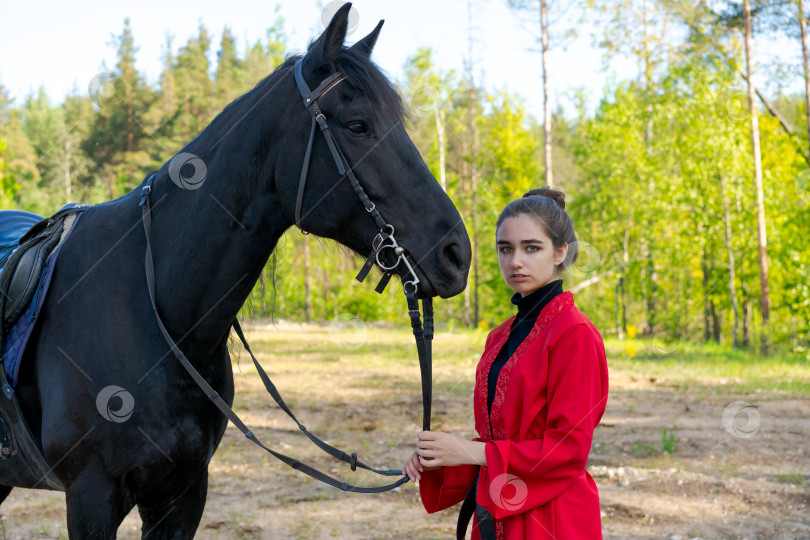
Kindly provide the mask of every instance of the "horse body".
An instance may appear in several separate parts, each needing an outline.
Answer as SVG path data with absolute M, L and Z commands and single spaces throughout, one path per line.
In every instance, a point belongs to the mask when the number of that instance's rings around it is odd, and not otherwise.
M 168 535 L 185 529 L 176 519 L 191 519 L 185 530 L 193 532 L 202 511 L 207 477 L 206 467 L 225 430 L 227 422 L 174 359 L 160 335 L 144 288 L 143 257 L 145 242 L 137 216 L 137 198 L 129 197 L 87 210 L 61 256 L 77 264 L 57 265 L 46 307 L 24 358 L 17 394 L 31 427 L 39 432 L 46 457 L 66 487 L 70 536 L 108 538 L 135 504 L 140 506 L 147 533 L 163 515 L 151 517 L 150 510 L 166 512 L 165 506 L 184 494 L 198 499 L 184 517 L 181 504 L 161 523 Z M 234 394 L 231 368 L 226 345 L 229 319 L 224 309 L 201 321 L 195 330 L 211 332 L 203 341 L 196 332 L 174 332 L 190 359 L 229 404 Z M 94 409 L 100 390 L 115 384 L 131 394 L 134 401 L 133 415 L 124 422 L 113 422 L 98 414 L 76 414 Z M 160 306 L 173 315 L 172 290 L 163 286 L 159 297 L 167 299 Z M 182 317 L 167 316 L 174 328 Z M 167 538 L 156 529 L 150 537 Z M 120 409 L 121 403 L 109 403 L 112 410 Z
M 160 333 L 147 293 L 144 266 L 146 239 L 141 222 L 140 187 L 124 197 L 87 209 L 63 248 L 40 319 L 25 353 L 16 390 L 23 412 L 65 490 L 70 538 L 113 538 L 122 520 L 136 504 L 143 519 L 143 538 L 192 538 L 203 513 L 207 488 L 207 466 L 224 433 L 227 422 L 173 356 Z M 227 342 L 231 325 L 284 231 L 291 226 L 309 121 L 296 89 L 290 59 L 273 74 L 229 106 L 183 151 L 197 156 L 207 169 L 200 189 L 182 189 L 172 179 L 168 161 L 156 174 L 152 190 L 152 251 L 154 258 L 157 307 L 171 335 L 198 371 L 229 404 L 233 403 L 234 387 Z M 417 260 L 421 296 L 451 296 L 463 290 L 470 261 L 470 244 L 458 212 L 437 184 L 403 129 L 400 114 L 379 114 L 379 97 L 346 84 L 324 100 L 324 111 L 347 158 L 371 198 L 397 230 L 397 238 Z M 323 139 L 314 144 L 302 223 L 309 231 L 338 241 L 365 256 L 378 230 L 346 183 L 341 183 Z M 349 5 L 341 9 L 304 58 L 306 78 L 312 87 L 337 66 L 384 80 L 368 58 L 380 27 L 350 49 L 343 48 Z M 106 404 L 112 411 L 132 414 L 123 419 L 104 415 L 101 390 L 118 386 L 131 396 L 131 406 L 119 395 Z M 0 501 L 11 491 L 0 486 Z M 360 121 L 367 131 L 354 133 Z

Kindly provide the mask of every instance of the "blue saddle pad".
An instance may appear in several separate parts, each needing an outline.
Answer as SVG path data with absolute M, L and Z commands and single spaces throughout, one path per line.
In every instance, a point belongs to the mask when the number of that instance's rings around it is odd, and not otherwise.
M 78 213 L 71 229 L 60 246 L 51 253 L 42 272 L 36 293 L 31 303 L 23 314 L 9 330 L 7 335 L 3 336 L 1 345 L 2 359 L 7 378 L 12 386 L 16 385 L 21 360 L 28 341 L 34 329 L 37 317 L 43 305 L 48 290 L 58 254 L 74 229 L 82 214 Z M 10 255 L 18 246 L 19 239 L 35 224 L 44 218 L 35 214 L 27 212 L 14 210 L 0 211 L 0 273 L 5 266 Z
M 32 213 L 18 210 L 5 210 L 0 212 L 0 271 L 1 273 L 6 264 L 11 253 L 18 247 L 20 238 L 34 225 L 43 219 L 43 217 Z

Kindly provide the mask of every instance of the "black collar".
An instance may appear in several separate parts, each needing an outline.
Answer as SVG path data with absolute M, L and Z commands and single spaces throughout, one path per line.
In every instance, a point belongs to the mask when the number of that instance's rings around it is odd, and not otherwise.
M 515 293 L 510 301 L 518 307 L 518 314 L 517 318 L 522 320 L 529 319 L 536 319 L 539 314 L 546 305 L 554 298 L 563 292 L 562 286 L 563 280 L 559 279 L 550 282 L 533 292 L 525 296 L 521 297 L 520 293 Z

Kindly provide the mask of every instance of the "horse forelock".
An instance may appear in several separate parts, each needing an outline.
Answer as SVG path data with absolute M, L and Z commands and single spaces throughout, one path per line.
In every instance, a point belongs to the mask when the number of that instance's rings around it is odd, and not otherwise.
M 393 123 L 400 122 L 407 113 L 401 95 L 380 67 L 375 64 L 370 58 L 363 53 L 348 47 L 342 47 L 329 67 L 331 72 L 339 72 L 346 76 L 346 81 L 359 93 L 366 96 L 375 106 L 379 107 L 379 113 Z M 286 68 L 292 69 L 296 61 L 304 56 L 299 54 L 290 56 L 276 69 L 274 75 Z

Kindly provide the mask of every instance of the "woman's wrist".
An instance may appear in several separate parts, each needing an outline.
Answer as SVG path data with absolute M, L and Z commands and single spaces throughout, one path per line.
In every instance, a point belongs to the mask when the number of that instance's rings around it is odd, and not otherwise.
M 477 441 L 470 441 L 470 452 L 472 463 L 470 463 L 474 465 L 485 466 L 487 465 L 486 454 L 486 443 Z

